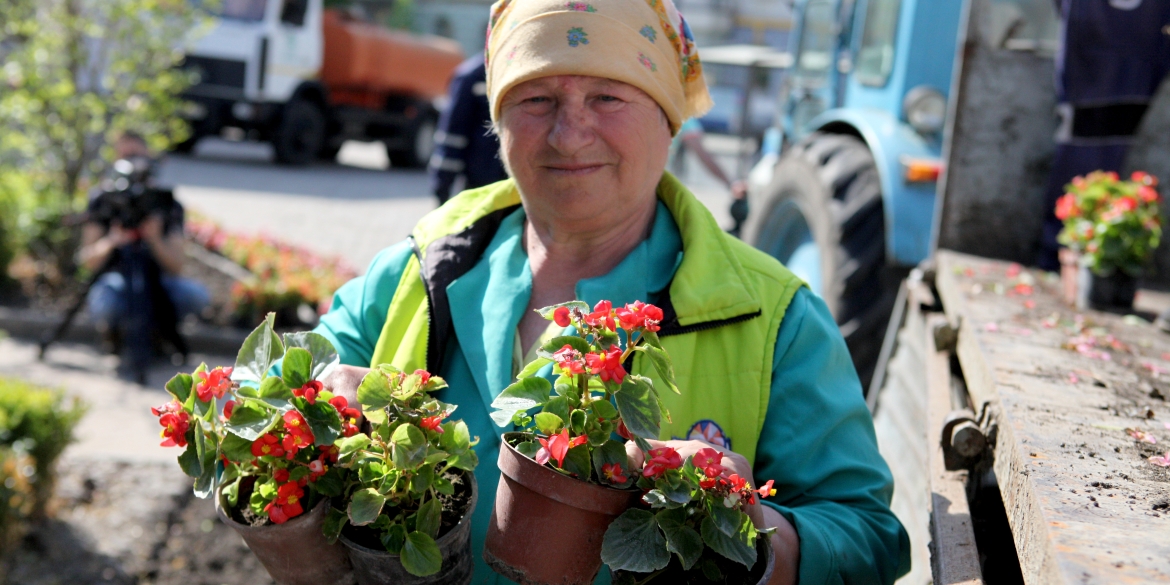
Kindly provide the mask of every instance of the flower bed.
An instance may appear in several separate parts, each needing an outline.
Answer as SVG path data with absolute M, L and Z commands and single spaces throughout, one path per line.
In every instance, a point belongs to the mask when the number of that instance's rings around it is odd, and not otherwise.
M 187 218 L 186 232 L 192 239 L 210 251 L 223 255 L 251 272 L 256 277 L 248 281 L 236 283 L 232 288 L 230 301 L 235 320 L 250 325 L 256 323 L 268 312 L 276 312 L 278 326 L 298 324 L 308 321 L 297 312 L 305 305 L 321 315 L 328 310 L 334 292 L 343 284 L 358 275 L 356 271 L 340 258 L 321 256 L 303 248 L 287 244 L 267 235 L 252 236 L 229 232 L 208 219 L 196 216 Z

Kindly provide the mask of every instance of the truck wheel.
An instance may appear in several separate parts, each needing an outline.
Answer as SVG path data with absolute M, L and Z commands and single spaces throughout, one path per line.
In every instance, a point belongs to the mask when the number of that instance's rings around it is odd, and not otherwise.
M 867 388 L 880 352 L 885 328 L 896 296 L 898 281 L 897 271 L 886 266 L 884 219 L 879 176 L 871 153 L 861 140 L 849 135 L 815 133 L 785 154 L 776 167 L 773 180 L 766 192 L 752 201 L 752 211 L 743 227 L 745 241 L 777 258 L 809 284 L 811 289 L 824 299 L 837 322 L 848 346 L 863 387 Z
M 325 119 L 319 108 L 309 101 L 295 99 L 286 105 L 272 139 L 276 161 L 282 164 L 301 166 L 307 165 L 313 161 L 322 147 L 325 137 Z
M 434 135 L 437 125 L 437 119 L 431 114 L 426 114 L 414 127 L 407 141 L 410 147 L 399 149 L 388 149 L 388 154 L 392 167 L 401 168 L 421 168 L 427 165 L 435 149 Z

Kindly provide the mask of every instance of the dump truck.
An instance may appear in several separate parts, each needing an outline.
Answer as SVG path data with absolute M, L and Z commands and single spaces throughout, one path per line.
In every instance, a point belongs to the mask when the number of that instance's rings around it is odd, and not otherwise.
M 225 127 L 241 128 L 247 137 L 271 143 L 278 163 L 303 166 L 317 159 L 333 160 L 345 140 L 382 141 L 394 167 L 421 167 L 428 162 L 434 147 L 433 137 L 440 107 L 453 71 L 464 58 L 459 44 L 448 39 L 389 30 L 366 20 L 357 9 L 325 9 L 321 0 L 224 0 L 213 9 L 214 26 L 193 43 L 181 66 L 195 74 L 195 83 L 182 95 L 190 104 L 187 115 L 192 135 L 179 149 L 189 149 L 202 137 L 219 135 Z

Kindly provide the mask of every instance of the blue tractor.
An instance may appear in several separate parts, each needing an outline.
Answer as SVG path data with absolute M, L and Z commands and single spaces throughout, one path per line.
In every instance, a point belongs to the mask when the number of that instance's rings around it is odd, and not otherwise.
M 930 256 L 940 174 L 943 169 L 944 148 L 953 118 L 952 87 L 960 86 L 961 47 L 972 3 L 1011 5 L 994 7 L 994 15 L 1017 14 L 1015 29 L 1006 30 L 1009 39 L 1023 26 L 1048 30 L 1056 21 L 1052 0 L 797 0 L 794 5 L 795 23 L 790 43 L 792 62 L 780 100 L 778 123 L 765 135 L 762 161 L 753 172 L 749 214 L 741 230 L 744 240 L 781 260 L 825 300 L 841 328 L 864 384 L 868 384 L 882 347 L 883 337 L 902 277 L 909 269 Z M 1042 27 L 1028 18 L 1048 20 Z

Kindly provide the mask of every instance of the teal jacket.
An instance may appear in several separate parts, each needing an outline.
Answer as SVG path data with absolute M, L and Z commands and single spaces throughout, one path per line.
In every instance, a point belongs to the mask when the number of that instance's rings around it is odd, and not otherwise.
M 861 582 L 889 583 L 909 569 L 909 542 L 905 531 L 889 509 L 893 486 L 891 475 L 877 448 L 872 425 L 848 351 L 823 301 L 803 288 L 790 303 L 777 337 L 770 398 L 753 471 L 758 481 L 776 480 L 777 495 L 764 502 L 778 510 L 795 526 L 801 541 L 800 584 Z M 463 419 L 475 436 L 488 437 L 498 434 L 474 382 L 487 371 L 512 367 L 513 335 L 530 296 L 532 276 L 521 241 L 525 212 L 520 208 L 504 219 L 478 265 L 447 288 L 457 327 L 440 373 L 450 385 L 439 398 L 460 406 L 454 417 Z M 344 364 L 368 366 L 397 286 L 413 250 L 406 241 L 380 252 L 365 275 L 342 286 L 317 330 L 334 342 Z M 591 304 L 605 298 L 618 305 L 639 300 L 653 302 L 671 280 L 682 256 L 682 240 L 672 214 L 660 202 L 651 234 L 608 274 L 577 283 L 577 298 Z M 476 474 L 481 491 L 473 518 L 472 548 L 477 563 L 474 583 L 508 583 L 482 563 L 481 551 L 499 477 L 495 448 L 482 450 Z M 697 420 L 694 431 L 718 440 L 719 430 Z

